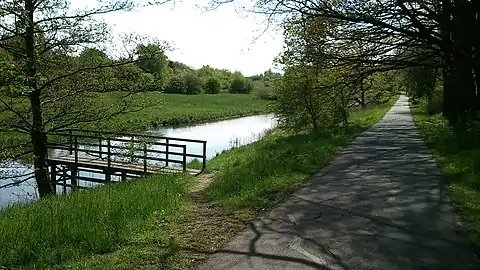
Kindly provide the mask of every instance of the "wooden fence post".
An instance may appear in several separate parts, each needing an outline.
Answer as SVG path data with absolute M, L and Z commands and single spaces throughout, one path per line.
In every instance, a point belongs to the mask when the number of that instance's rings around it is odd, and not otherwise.
M 147 145 L 148 144 L 144 143 L 143 152 L 144 156 L 143 163 L 144 169 L 144 173 L 148 172 L 147 171 Z
M 71 169 L 71 185 L 72 191 L 78 190 L 77 189 L 78 184 L 77 182 L 78 164 L 78 139 L 75 135 L 74 140 L 74 151 L 75 161 L 72 168 Z
M 169 162 L 168 163 L 169 158 L 169 140 L 167 137 L 166 142 L 166 159 L 165 157 L 166 161 L 166 165 L 168 168 Z
M 110 139 L 111 138 L 107 139 L 107 171 L 105 173 L 105 178 L 106 182 L 110 182 L 111 180 L 111 143 Z
M 187 155 L 186 150 L 186 146 L 187 145 L 183 146 L 183 172 L 186 172 L 187 160 L 186 161 L 187 156 L 185 155 Z
M 202 173 L 206 168 L 206 157 L 207 159 L 206 154 L 206 142 L 203 142 L 203 156 L 202 169 Z

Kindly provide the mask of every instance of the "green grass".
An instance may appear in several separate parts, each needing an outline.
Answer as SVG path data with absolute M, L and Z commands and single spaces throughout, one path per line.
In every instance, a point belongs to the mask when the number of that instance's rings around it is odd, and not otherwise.
M 253 144 L 226 152 L 211 160 L 208 164 L 208 169 L 218 171 L 211 185 L 206 189 L 204 194 L 207 199 L 213 201 L 221 206 L 229 212 L 241 211 L 252 215 L 270 208 L 290 194 L 309 179 L 312 174 L 329 162 L 331 158 L 357 134 L 379 121 L 392 104 L 392 102 L 363 110 L 353 111 L 349 128 L 340 128 L 321 134 L 312 133 L 295 135 L 275 130 L 264 139 Z
M 222 93 L 214 95 L 203 94 L 197 95 L 166 94 L 158 93 L 143 93 L 134 97 L 132 103 L 138 103 L 143 102 L 148 103 L 148 107 L 141 111 L 120 115 L 111 119 L 89 126 L 111 131 L 140 131 L 165 126 L 169 126 L 188 125 L 216 121 L 216 120 L 268 113 L 268 101 L 258 99 L 251 95 Z M 102 94 L 100 102 L 106 107 L 114 101 L 115 93 Z
M 430 116 L 425 113 L 425 103 L 412 107 L 415 123 L 421 134 L 426 144 L 433 153 L 437 162 L 447 177 L 451 188 L 451 196 L 453 200 L 458 207 L 465 223 L 469 237 L 473 244 L 478 248 L 480 247 L 480 138 L 476 132 L 468 132 L 461 134 L 455 134 L 449 126 L 447 120 L 439 114 Z
M 76 192 L 68 196 L 51 197 L 36 203 L 11 207 L 6 209 L 0 216 L 0 266 L 11 268 L 34 268 L 41 269 L 53 266 L 62 262 L 94 254 L 110 253 L 126 243 L 137 234 L 142 234 L 147 223 L 154 221 L 168 220 L 186 211 L 189 201 L 186 195 L 193 176 L 175 175 L 169 176 L 159 175 L 146 179 L 105 186 L 86 191 Z M 168 243 L 168 234 L 163 240 Z M 163 234 L 156 239 L 162 241 Z

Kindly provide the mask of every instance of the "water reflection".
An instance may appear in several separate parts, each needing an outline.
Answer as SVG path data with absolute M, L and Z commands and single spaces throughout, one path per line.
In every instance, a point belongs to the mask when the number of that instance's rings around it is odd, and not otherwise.
M 261 139 L 264 133 L 275 126 L 276 122 L 273 115 L 260 115 L 216 122 L 186 127 L 172 128 L 155 130 L 150 132 L 152 134 L 170 137 L 196 139 L 207 141 L 207 159 L 210 159 L 222 151 L 250 143 Z M 38 196 L 35 181 L 31 179 L 21 184 L 2 189 L 0 189 L 0 207 L 13 203 L 35 200 Z M 7 164 L 0 164 L 0 186 L 6 185 L 13 182 L 12 175 L 26 175 L 33 172 L 32 166 L 12 162 Z M 189 143 L 181 143 L 186 145 L 189 153 L 202 153 L 201 144 Z M 93 187 L 98 184 L 89 182 L 79 181 L 80 185 Z M 65 154 L 58 151 L 48 154 L 55 156 Z M 15 179 L 16 181 L 23 180 L 31 176 L 26 176 Z M 98 174 L 98 178 L 102 178 L 102 174 Z M 62 189 L 58 186 L 58 193 Z M 192 157 L 186 160 L 191 161 Z M 114 178 L 111 180 L 118 180 Z M 94 175 L 90 173 L 90 176 Z

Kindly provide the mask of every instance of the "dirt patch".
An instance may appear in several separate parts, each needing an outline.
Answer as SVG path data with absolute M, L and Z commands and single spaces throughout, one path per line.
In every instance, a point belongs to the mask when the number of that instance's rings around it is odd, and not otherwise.
M 212 181 L 214 176 L 215 176 L 216 172 L 210 172 L 208 173 L 203 173 L 197 176 L 196 178 L 196 182 L 192 188 L 191 187 L 191 192 L 193 193 L 197 193 L 209 186 Z
M 170 227 L 170 245 L 169 243 L 170 254 L 175 255 L 168 259 L 163 258 L 161 267 L 171 269 L 188 269 L 197 265 L 206 259 L 210 255 L 227 243 L 253 219 L 251 215 L 239 213 L 233 213 L 227 214 L 217 205 L 204 201 L 198 193 L 191 193 L 193 205 L 190 213 L 176 220 L 175 225 Z
M 207 257 L 226 244 L 252 220 L 254 217 L 246 212 L 239 212 L 227 213 L 216 204 L 206 201 L 203 197 L 201 193 L 211 182 L 216 172 L 209 172 L 198 176 L 189 194 L 192 203 L 189 211 L 180 216 L 168 224 L 159 225 L 159 229 L 168 231 L 168 236 L 169 240 L 166 246 L 162 246 L 163 252 L 156 259 L 154 263 L 156 269 L 189 269 L 193 268 L 205 260 Z

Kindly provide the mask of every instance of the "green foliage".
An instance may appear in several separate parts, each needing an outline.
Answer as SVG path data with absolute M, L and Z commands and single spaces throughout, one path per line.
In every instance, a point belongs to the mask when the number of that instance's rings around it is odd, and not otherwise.
M 240 93 L 245 94 L 250 93 L 253 89 L 253 83 L 249 80 L 244 77 L 241 73 L 237 72 L 233 75 L 233 78 L 230 87 L 230 93 Z
M 202 90 L 202 82 L 199 77 L 195 74 L 193 73 L 189 73 L 184 76 L 185 85 L 186 89 L 186 94 L 190 94 L 192 95 L 196 94 L 200 94 Z
M 158 175 L 143 179 L 117 184 L 107 185 L 83 192 L 76 192 L 68 196 L 50 197 L 36 203 L 12 207 L 5 210 L 0 217 L 0 238 L 2 242 L 0 246 L 0 265 L 9 268 L 27 267 L 44 268 L 75 258 L 111 252 L 127 241 L 136 233 L 140 232 L 152 218 L 167 220 L 181 213 L 185 208 L 188 202 L 187 192 L 193 176 L 175 174 L 177 175 Z M 168 240 L 165 236 L 165 245 Z
M 335 74 L 330 70 L 317 70 L 316 68 L 302 67 L 290 67 L 285 73 L 282 80 L 277 86 L 275 90 L 277 100 L 273 104 L 274 113 L 279 117 L 279 123 L 282 127 L 298 131 L 305 129 L 313 129 L 318 130 L 338 124 L 340 122 L 345 122 L 348 117 L 348 100 L 343 95 L 344 89 L 339 86 L 331 83 L 335 81 Z
M 197 76 L 204 78 L 208 78 L 213 76 L 218 72 L 215 69 L 207 65 L 197 70 Z
M 277 98 L 274 91 L 274 88 L 266 85 L 267 83 L 263 81 L 254 81 L 253 84 L 253 95 L 257 98 L 265 100 L 276 100 Z
M 215 77 L 210 77 L 206 82 L 204 87 L 205 93 L 210 94 L 217 94 L 220 92 L 221 86 L 220 80 Z
M 327 130 L 323 133 L 311 133 L 293 134 L 276 130 L 267 135 L 264 139 L 249 145 L 228 151 L 209 161 L 207 168 L 220 172 L 214 178 L 212 184 L 205 190 L 204 195 L 208 200 L 212 200 L 231 213 L 245 211 L 255 214 L 266 211 L 289 195 L 308 180 L 314 172 L 326 165 L 334 155 L 356 135 L 381 119 L 384 114 L 391 106 L 393 102 L 363 110 L 359 110 L 353 113 L 349 127 L 340 129 L 336 128 Z
M 165 92 L 168 93 L 181 94 L 185 94 L 186 92 L 186 88 L 187 88 L 184 76 L 178 75 L 174 75 L 170 80 L 166 86 L 165 88 Z
M 154 75 L 148 73 L 144 73 L 137 65 L 132 63 L 128 64 L 112 67 L 111 69 L 113 73 L 113 77 L 109 80 L 104 79 L 107 84 L 106 91 L 110 92 L 112 91 L 135 92 L 139 92 L 152 91 L 154 88 Z
M 155 85 L 157 90 L 163 88 L 167 82 L 170 78 L 172 72 L 168 66 L 168 59 L 164 52 L 163 48 L 157 44 L 149 44 L 145 45 L 141 44 L 137 46 L 137 54 L 138 60 L 137 64 L 143 71 L 154 75 L 155 81 Z
M 367 99 L 370 103 L 379 104 L 385 103 L 387 101 L 394 95 L 398 94 L 400 89 L 404 82 L 402 80 L 400 72 L 396 71 L 389 71 L 385 72 L 377 72 L 372 75 L 372 85 L 371 89 L 367 94 Z
M 90 66 L 107 65 L 111 64 L 113 61 L 109 59 L 108 55 L 99 49 L 95 48 L 85 48 L 80 54 L 78 58 L 79 62 L 86 66 Z
M 168 67 L 172 69 L 175 75 L 182 74 L 193 71 L 193 69 L 187 65 L 183 63 L 175 61 L 170 61 L 169 59 L 168 63 Z
M 405 79 L 408 93 L 411 98 L 416 102 L 421 98 L 426 97 L 430 99 L 434 94 L 437 78 L 437 69 L 430 67 L 410 67 L 405 70 Z

